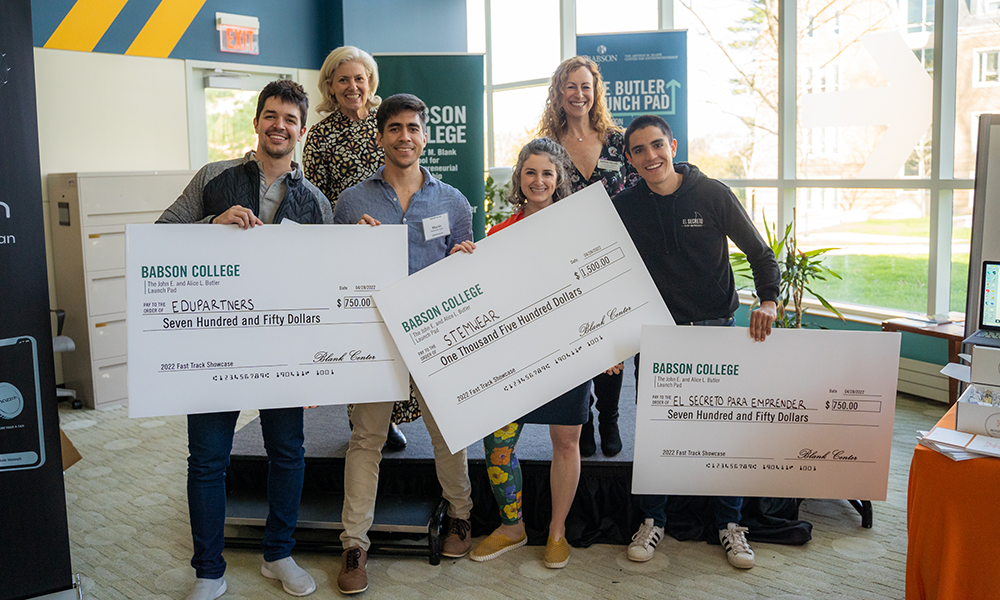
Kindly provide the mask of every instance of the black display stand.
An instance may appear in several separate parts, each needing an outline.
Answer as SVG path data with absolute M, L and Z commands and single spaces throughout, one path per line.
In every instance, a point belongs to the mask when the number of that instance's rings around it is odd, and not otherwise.
M 38 142 L 30 0 L 3 0 L 0 4 L 0 166 L 0 545 L 0 600 L 18 600 L 56 594 L 62 599 L 73 587 L 53 366 Z M 67 92 L 66 101 L 71 102 L 72 92 Z

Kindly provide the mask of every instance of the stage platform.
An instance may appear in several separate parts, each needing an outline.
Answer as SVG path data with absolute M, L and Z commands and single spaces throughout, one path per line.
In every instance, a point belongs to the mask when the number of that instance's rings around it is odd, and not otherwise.
M 371 536 L 376 550 L 393 551 L 413 546 L 416 552 L 427 552 L 434 563 L 434 532 L 427 533 L 440 524 L 435 519 L 440 497 L 429 436 L 421 420 L 399 426 L 408 440 L 407 448 L 398 452 L 384 451 L 381 465 L 376 520 Z M 614 457 L 603 456 L 598 442 L 598 454 L 582 459 L 581 481 L 567 523 L 567 538 L 574 547 L 585 547 L 595 543 L 628 544 L 641 519 L 630 494 L 636 409 L 634 378 L 631 361 L 627 361 L 621 397 L 619 422 L 624 450 Z M 305 411 L 305 471 L 303 506 L 296 539 L 320 549 L 336 550 L 342 501 L 344 462 L 350 434 L 345 406 L 325 406 Z M 227 525 L 243 525 L 240 530 L 227 526 L 227 545 L 255 543 L 256 535 L 247 525 L 262 525 L 266 510 L 265 491 L 267 461 L 257 419 L 236 433 L 227 483 L 230 498 Z M 544 545 L 551 511 L 549 480 L 551 449 L 547 425 L 527 425 L 515 450 L 522 466 L 524 486 L 522 509 L 531 545 Z M 747 499 L 744 521 L 751 520 L 751 540 L 803 543 L 809 539 L 810 524 L 797 521 L 798 502 L 790 499 Z M 487 535 L 500 523 L 498 509 L 488 481 L 483 446 L 479 442 L 467 448 L 474 506 L 472 518 L 473 536 Z M 705 508 L 685 499 L 672 500 L 669 504 L 670 513 L 669 532 L 679 539 L 703 539 L 718 544 Z M 402 507 L 415 498 L 419 506 L 411 510 Z M 422 541 L 407 542 L 406 537 L 424 537 Z

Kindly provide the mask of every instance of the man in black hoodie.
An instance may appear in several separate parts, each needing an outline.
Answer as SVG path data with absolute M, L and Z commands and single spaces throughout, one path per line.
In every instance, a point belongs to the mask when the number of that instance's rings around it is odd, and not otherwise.
M 729 257 L 727 237 L 747 255 L 761 307 L 751 313 L 749 333 L 757 342 L 765 340 L 776 317 L 780 274 L 775 256 L 757 231 L 742 205 L 727 186 L 702 174 L 695 165 L 673 162 L 677 143 L 668 124 L 658 116 L 644 115 L 632 121 L 624 136 L 626 155 L 642 179 L 640 183 L 616 195 L 613 202 L 642 259 L 678 325 L 732 326 L 739 301 Z M 746 527 L 740 527 L 742 497 L 713 497 L 712 501 L 720 540 L 733 567 L 748 569 L 754 565 L 754 553 L 745 539 Z M 664 534 L 666 496 L 644 495 L 638 498 L 644 520 L 628 550 L 628 558 L 641 563 L 653 557 L 655 547 Z

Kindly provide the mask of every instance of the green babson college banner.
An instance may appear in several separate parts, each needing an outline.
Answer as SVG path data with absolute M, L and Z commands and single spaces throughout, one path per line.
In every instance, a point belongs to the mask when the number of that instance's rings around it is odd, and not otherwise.
M 389 55 L 375 55 L 378 64 L 380 80 L 378 93 L 383 99 L 398 93 L 411 93 L 422 99 L 429 107 L 428 140 L 420 161 L 434 176 L 460 190 L 470 202 L 473 212 L 473 232 L 476 240 L 485 237 L 484 188 L 484 130 L 483 123 L 484 107 L 484 56 L 479 54 Z

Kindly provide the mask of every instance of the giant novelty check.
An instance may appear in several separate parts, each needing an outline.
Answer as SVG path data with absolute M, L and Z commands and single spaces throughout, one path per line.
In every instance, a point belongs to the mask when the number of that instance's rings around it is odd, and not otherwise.
M 407 276 L 407 239 L 405 226 L 362 227 L 354 225 L 268 225 L 242 231 L 235 226 L 190 225 L 129 225 L 126 230 L 126 269 L 129 415 L 134 417 L 327 404 L 357 403 L 406 399 L 409 394 L 407 371 L 372 302 L 372 294 L 387 284 Z
M 674 325 L 672 318 L 602 186 L 593 185 L 479 242 L 474 254 L 455 254 L 375 294 L 376 304 L 450 449 L 454 452 L 517 419 L 637 352 L 642 324 Z
M 880 500 L 886 499 L 900 341 L 897 333 L 776 329 L 764 342 L 754 342 L 743 328 L 715 327 L 649 327 L 643 327 L 640 363 L 633 482 L 633 494 L 655 494 L 837 498 Z

